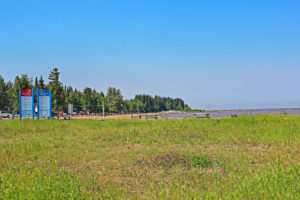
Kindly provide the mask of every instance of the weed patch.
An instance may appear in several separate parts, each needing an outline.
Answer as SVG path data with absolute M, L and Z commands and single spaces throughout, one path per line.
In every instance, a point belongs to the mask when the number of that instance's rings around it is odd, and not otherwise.
M 169 152 L 171 153 L 161 154 L 157 155 L 149 161 L 147 161 L 143 159 L 138 161 L 138 164 L 142 166 L 146 166 L 162 168 L 171 168 L 175 166 L 178 166 L 186 169 L 197 168 L 210 168 L 216 166 L 217 162 L 212 159 L 206 154 L 200 155 L 202 154 L 181 154 L 177 152 Z
M 86 193 L 83 187 L 81 187 L 78 179 L 72 174 L 61 169 L 54 167 L 43 170 L 37 167 L 29 169 L 20 169 L 10 168 L 2 169 L 2 172 L 0 174 L 0 199 L 75 199 L 84 197 Z

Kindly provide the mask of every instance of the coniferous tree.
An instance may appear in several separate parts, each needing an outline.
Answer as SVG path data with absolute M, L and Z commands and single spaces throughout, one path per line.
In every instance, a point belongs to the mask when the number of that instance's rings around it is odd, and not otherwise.
M 34 85 L 35 89 L 38 88 L 40 88 L 38 78 L 37 76 L 35 79 L 35 84 Z
M 53 110 L 63 110 L 61 109 L 67 110 L 67 108 L 68 107 L 64 106 L 65 102 L 65 98 L 63 85 L 62 84 L 59 79 L 60 73 L 58 68 L 54 68 L 50 73 L 49 78 L 49 88 L 52 92 L 52 105 L 54 105 L 55 106 Z
M 0 78 L 0 112 L 1 110 L 3 111 L 5 107 L 8 103 L 7 94 L 7 89 L 6 84 L 3 77 L 1 75 Z
M 13 83 L 9 81 L 6 85 L 7 103 L 8 111 L 11 112 L 13 112 L 13 94 L 14 92 L 13 87 Z
M 46 89 L 46 84 L 45 86 L 44 80 L 42 76 L 40 76 L 39 81 L 39 87 L 42 89 Z
M 83 104 L 85 105 L 85 109 L 90 112 L 91 112 L 92 98 L 92 89 L 88 87 L 86 87 L 83 92 L 82 101 L 83 99 Z

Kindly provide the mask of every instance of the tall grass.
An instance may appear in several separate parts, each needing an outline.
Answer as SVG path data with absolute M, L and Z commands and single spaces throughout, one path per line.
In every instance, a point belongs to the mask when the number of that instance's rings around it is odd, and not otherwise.
M 285 115 L 259 115 L 254 117 L 248 116 L 233 118 L 216 119 L 144 120 L 115 119 L 103 121 L 93 120 L 74 120 L 70 121 L 44 120 L 37 121 L 33 120 L 0 120 L 0 199 L 300 199 L 299 183 L 300 157 L 300 117 Z

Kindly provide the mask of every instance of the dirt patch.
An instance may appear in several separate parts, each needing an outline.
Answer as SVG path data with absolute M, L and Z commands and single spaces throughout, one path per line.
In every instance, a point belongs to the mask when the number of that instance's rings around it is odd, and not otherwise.
M 15 138 L 5 138 L 1 136 L 0 137 L 0 142 L 4 142 L 3 143 L 5 142 L 10 143 L 18 141 L 26 141 L 31 140 L 33 139 L 28 137 L 18 138 L 13 137 Z
M 263 152 L 268 151 L 269 147 L 270 146 L 263 145 L 259 144 L 261 145 L 245 145 L 245 148 L 248 150 L 255 152 Z
M 115 147 L 106 148 L 103 150 L 107 151 L 120 152 L 126 152 L 130 150 L 140 150 L 144 147 L 140 144 L 132 144 L 128 145 L 124 145 Z
M 200 170 L 200 173 L 217 173 L 223 176 L 225 175 L 223 174 L 225 174 L 223 169 L 221 167 L 217 167 L 215 168 L 205 168 Z
M 2 143 L 6 142 L 10 142 L 9 143 L 14 141 L 14 139 L 10 138 L 6 138 L 5 140 L 5 138 L 0 136 L 0 142 L 4 142 Z
M 115 114 L 107 115 L 106 114 L 105 119 L 151 119 L 155 116 L 156 116 L 160 119 L 163 119 L 164 117 L 159 116 L 167 113 L 163 112 L 159 112 L 161 113 L 150 113 L 132 114 Z M 85 115 L 73 115 L 72 118 L 75 119 L 93 119 L 102 120 L 103 118 L 103 116 L 95 116 L 89 115 L 91 116 Z M 170 113 L 172 113 L 171 111 Z

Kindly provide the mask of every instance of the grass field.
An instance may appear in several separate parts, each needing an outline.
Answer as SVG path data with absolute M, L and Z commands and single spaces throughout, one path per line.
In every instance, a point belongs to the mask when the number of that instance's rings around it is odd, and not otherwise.
M 0 120 L 0 199 L 300 199 L 300 117 L 281 115 L 259 115 L 255 117 L 246 116 L 234 118 L 214 119 L 148 120 L 112 119 L 104 121 L 94 120 L 51 121 L 45 120 L 36 121 L 32 120 Z

